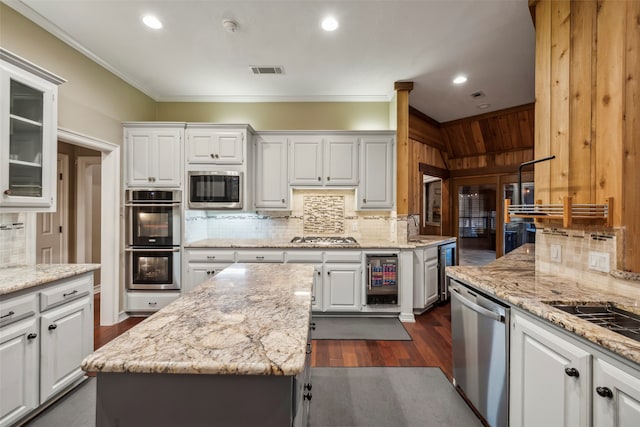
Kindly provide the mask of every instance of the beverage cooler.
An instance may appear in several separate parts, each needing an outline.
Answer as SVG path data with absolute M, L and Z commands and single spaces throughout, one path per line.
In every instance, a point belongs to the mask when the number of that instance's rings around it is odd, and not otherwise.
M 398 292 L 398 257 L 396 253 L 392 255 L 366 255 L 366 266 L 367 270 L 366 289 L 366 305 L 399 305 Z

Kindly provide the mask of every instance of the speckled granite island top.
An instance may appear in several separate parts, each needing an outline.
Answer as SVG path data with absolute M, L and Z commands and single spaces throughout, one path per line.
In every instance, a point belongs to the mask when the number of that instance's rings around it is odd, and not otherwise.
M 315 243 L 291 243 L 291 238 L 283 239 L 205 239 L 186 244 L 185 247 L 198 248 L 236 248 L 240 249 L 261 248 L 302 249 L 307 249 L 311 248 L 320 249 L 352 249 L 356 250 L 369 249 L 380 249 L 384 248 L 393 249 L 410 249 L 420 247 L 435 246 L 457 241 L 455 237 L 431 235 L 418 235 L 404 243 L 391 241 L 383 238 L 376 238 L 358 239 L 358 244 L 337 244 Z
M 98 269 L 100 268 L 100 264 L 40 264 L 36 265 L 22 266 L 0 268 L 0 296 L 48 283 Z
M 487 265 L 479 267 L 463 266 L 447 267 L 447 275 L 466 283 L 513 306 L 519 307 L 537 316 L 547 320 L 612 352 L 636 363 L 640 363 L 640 342 L 591 323 L 552 307 L 548 303 L 566 304 L 591 302 L 602 303 L 611 303 L 624 310 L 640 314 L 640 285 L 629 283 L 606 276 L 596 282 L 579 279 L 573 279 L 535 271 L 534 245 L 527 244 Z
M 88 372 L 110 372 L 186 374 L 285 375 L 296 375 L 304 370 L 307 338 L 310 320 L 311 296 L 314 270 L 312 265 L 296 264 L 234 264 L 98 350 L 83 361 L 82 369 Z

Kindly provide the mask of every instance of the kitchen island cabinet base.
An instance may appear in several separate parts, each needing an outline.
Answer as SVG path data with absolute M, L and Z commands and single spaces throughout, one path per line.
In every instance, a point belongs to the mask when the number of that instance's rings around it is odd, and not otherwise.
M 156 427 L 185 425 L 194 426 L 220 425 L 247 426 L 305 426 L 306 422 L 294 419 L 297 407 L 302 412 L 302 396 L 296 396 L 297 382 L 293 376 L 255 375 L 159 374 L 125 373 L 97 373 L 97 404 L 96 427 L 152 425 Z

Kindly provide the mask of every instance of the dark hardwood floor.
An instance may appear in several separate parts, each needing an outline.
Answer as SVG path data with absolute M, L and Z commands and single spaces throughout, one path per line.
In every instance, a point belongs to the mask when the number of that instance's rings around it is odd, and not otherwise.
M 450 307 L 448 303 L 434 308 L 424 314 L 416 316 L 416 323 L 402 323 L 413 341 L 377 341 L 355 340 L 313 340 L 312 367 L 368 367 L 383 366 L 440 367 L 451 382 L 452 376 L 452 361 Z M 99 326 L 100 295 L 96 293 L 94 308 L 94 348 L 97 349 L 143 320 L 141 317 L 133 317 L 113 326 Z

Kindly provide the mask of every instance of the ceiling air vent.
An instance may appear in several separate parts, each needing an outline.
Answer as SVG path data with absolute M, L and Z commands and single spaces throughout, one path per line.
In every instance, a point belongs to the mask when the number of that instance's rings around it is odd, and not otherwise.
M 484 92 L 480 91 L 473 92 L 475 93 L 470 94 L 470 97 L 474 98 L 478 98 L 483 97 L 485 96 Z
M 260 75 L 266 74 L 267 75 L 277 75 L 284 74 L 284 70 L 282 66 L 250 66 L 251 70 L 252 70 L 253 74 Z

